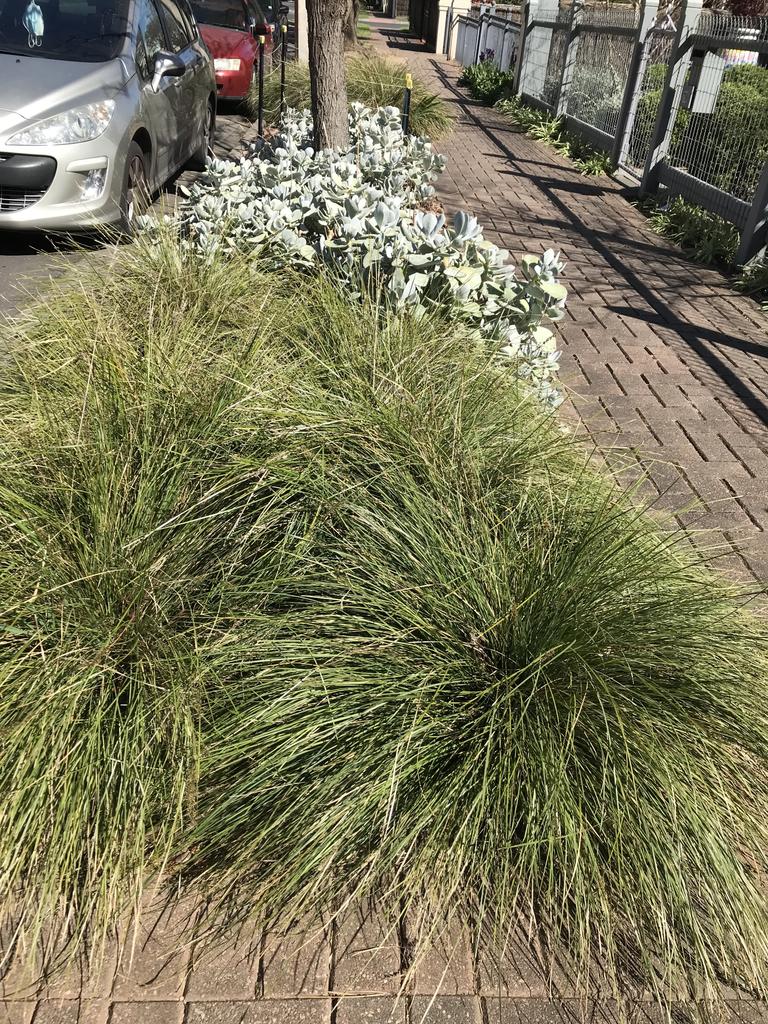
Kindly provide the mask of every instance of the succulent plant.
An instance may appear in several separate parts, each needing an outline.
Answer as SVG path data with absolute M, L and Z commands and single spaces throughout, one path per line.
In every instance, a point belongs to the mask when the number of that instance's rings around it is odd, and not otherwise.
M 404 135 L 397 107 L 370 109 L 355 103 L 350 110 L 350 145 L 346 152 L 312 150 L 312 121 L 308 112 L 288 111 L 276 138 L 256 144 L 241 161 L 211 160 L 205 173 L 194 183 L 176 215 L 183 244 L 209 260 L 239 249 L 255 253 L 266 265 L 315 267 L 329 265 L 343 285 L 356 294 L 374 280 L 393 308 L 411 310 L 417 317 L 445 311 L 467 326 L 494 354 L 501 365 L 509 366 L 538 398 L 554 407 L 561 399 L 555 382 L 559 357 L 552 334 L 543 323 L 561 319 L 567 290 L 558 282 L 563 265 L 555 251 L 523 258 L 518 277 L 506 251 L 485 240 L 475 217 L 459 211 L 448 226 L 444 216 L 419 207 L 434 194 L 433 182 L 445 164 L 426 139 Z

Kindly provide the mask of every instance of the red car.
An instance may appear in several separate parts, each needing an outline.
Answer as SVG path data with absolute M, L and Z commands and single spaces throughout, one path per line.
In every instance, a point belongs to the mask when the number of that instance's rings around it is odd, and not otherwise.
M 222 98 L 242 100 L 247 96 L 251 85 L 258 77 L 259 43 L 258 36 L 265 35 L 265 57 L 267 64 L 271 59 L 275 27 L 272 7 L 258 4 L 252 0 L 193 0 L 192 5 L 202 36 L 213 58 L 218 95 Z

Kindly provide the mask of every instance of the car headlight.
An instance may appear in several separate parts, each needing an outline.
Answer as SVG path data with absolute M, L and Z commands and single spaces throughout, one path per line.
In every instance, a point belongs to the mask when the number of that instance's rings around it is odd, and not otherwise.
M 242 61 L 238 58 L 214 58 L 214 65 L 215 71 L 238 71 L 241 69 Z
M 33 146 L 38 145 L 64 145 L 90 141 L 96 138 L 105 131 L 112 117 L 115 107 L 115 100 L 104 100 L 65 112 L 40 121 L 17 133 L 7 141 L 9 145 Z

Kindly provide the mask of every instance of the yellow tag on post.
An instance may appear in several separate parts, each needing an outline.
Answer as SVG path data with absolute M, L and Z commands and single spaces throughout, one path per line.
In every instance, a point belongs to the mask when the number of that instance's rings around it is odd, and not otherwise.
M 405 77 L 405 87 L 411 91 L 413 87 L 413 80 L 412 76 L 409 72 Z
M 281 31 L 283 34 L 287 33 L 287 26 L 286 24 L 282 24 L 281 27 Z
M 263 35 L 259 35 L 258 39 L 260 44 L 265 44 L 265 36 Z

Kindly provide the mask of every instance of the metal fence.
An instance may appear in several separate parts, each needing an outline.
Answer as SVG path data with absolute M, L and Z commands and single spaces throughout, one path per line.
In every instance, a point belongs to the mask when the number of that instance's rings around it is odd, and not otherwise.
M 637 180 L 643 193 L 653 193 L 662 187 L 724 217 L 742 231 L 737 261 L 744 262 L 765 246 L 768 235 L 768 17 L 747 17 L 702 10 L 701 0 L 681 0 L 659 7 L 659 0 L 647 0 L 638 8 L 627 3 L 609 2 L 594 6 L 581 0 L 528 0 L 519 15 L 485 5 L 459 17 L 456 56 L 464 65 L 474 63 L 490 49 L 497 64 L 506 71 L 517 63 L 517 91 L 526 101 L 564 119 L 569 129 L 610 153 L 616 163 Z
M 491 60 L 502 70 L 509 70 L 515 65 L 518 51 L 521 28 L 521 8 L 517 7 L 500 8 L 490 5 L 481 5 L 456 19 L 456 59 L 465 66 L 477 62 L 483 56 Z

